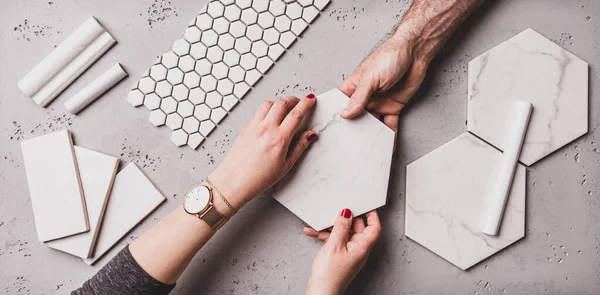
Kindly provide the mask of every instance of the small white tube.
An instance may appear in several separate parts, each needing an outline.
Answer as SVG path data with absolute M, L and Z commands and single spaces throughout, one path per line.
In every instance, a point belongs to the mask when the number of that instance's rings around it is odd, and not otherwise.
M 507 116 L 506 128 L 504 136 L 504 150 L 500 164 L 492 181 L 490 187 L 487 206 L 483 216 L 483 226 L 481 232 L 488 235 L 494 236 L 498 234 L 504 211 L 509 195 L 521 150 L 524 140 L 533 107 L 531 103 L 523 101 L 514 101 Z
M 95 100 L 109 89 L 111 88 L 128 75 L 120 63 L 117 63 L 84 88 L 78 93 L 64 104 L 65 108 L 72 114 L 76 114 Z
M 66 39 L 17 83 L 18 87 L 27 95 L 34 98 L 35 102 L 44 107 L 50 102 L 95 61 L 111 47 L 116 41 L 98 22 L 94 17 L 91 17 L 81 25 Z

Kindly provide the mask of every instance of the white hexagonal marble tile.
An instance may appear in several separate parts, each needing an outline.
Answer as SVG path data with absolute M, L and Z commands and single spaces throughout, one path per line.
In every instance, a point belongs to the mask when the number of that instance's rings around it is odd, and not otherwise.
M 180 56 L 187 55 L 189 52 L 190 48 L 190 44 L 184 39 L 180 39 L 175 42 L 172 49 L 174 53 L 175 53 Z
M 189 72 L 194 70 L 195 62 L 194 57 L 193 59 L 190 55 L 187 55 L 180 57 L 178 65 L 179 69 L 180 69 L 184 72 Z
M 230 5 L 225 8 L 224 17 L 231 22 L 239 20 L 241 16 L 241 10 L 238 6 L 234 5 Z
M 256 0 L 254 2 L 253 0 L 252 7 L 253 9 L 260 13 L 268 10 L 269 2 L 270 1 L 266 1 Z
M 284 32 L 290 30 L 292 22 L 286 15 L 281 15 L 276 18 L 274 26 L 279 32 Z
M 216 79 L 222 79 L 226 77 L 227 77 L 229 68 L 228 67 L 227 65 L 222 62 L 220 62 L 213 64 L 213 65 L 211 73 Z
M 489 181 L 501 161 L 502 153 L 483 141 L 468 133 L 464 133 L 407 166 L 405 228 L 406 236 L 460 268 L 465 270 L 522 238 L 525 233 L 525 200 L 526 174 L 525 167 L 519 164 L 517 168 L 498 236 L 491 236 L 481 233 L 481 218 L 487 202 L 486 196 L 489 190 Z
M 263 30 L 259 25 L 255 24 L 247 27 L 246 33 L 246 37 L 250 40 L 253 41 L 257 41 L 261 39 L 262 37 Z
M 229 32 L 233 37 L 238 38 L 244 36 L 246 32 L 246 25 L 241 21 L 236 21 L 230 24 Z
M 154 91 L 156 82 L 150 77 L 145 77 L 139 80 L 138 89 L 144 93 L 144 94 L 148 94 L 153 92 Z
M 226 18 L 222 17 L 221 17 L 214 20 L 212 28 L 214 31 L 220 35 L 228 32 L 229 28 L 229 22 Z
M 266 11 L 261 13 L 260 13 L 258 18 L 258 22 L 257 22 L 263 29 L 267 29 L 268 28 L 273 27 L 275 18 L 270 12 Z
M 202 121 L 206 120 L 210 118 L 211 109 L 205 104 L 200 104 L 195 107 L 194 116 L 196 118 L 200 121 Z
M 275 1 L 271 1 L 269 5 L 269 11 L 275 16 L 283 15 L 285 12 L 285 6 L 286 6 L 284 2 L 280 0 L 273 0 Z
M 269 57 L 265 56 L 258 59 L 256 68 L 263 74 L 264 74 L 272 67 L 274 63 L 273 62 Z
M 240 66 L 246 70 L 250 70 L 256 67 L 256 63 L 257 59 L 256 58 L 253 54 L 249 53 L 248 53 L 241 55 Z
M 208 14 L 214 18 L 217 18 L 223 16 L 224 10 L 225 8 L 223 4 L 218 1 L 213 1 L 208 3 L 207 12 Z
M 524 100 L 533 104 L 533 111 L 520 156 L 520 161 L 527 165 L 532 164 L 586 133 L 588 129 L 588 64 L 577 57 L 531 29 L 527 29 L 470 61 L 468 67 L 468 117 L 467 130 L 502 150 L 504 146 L 503 139 L 506 127 L 505 120 L 512 100 Z
M 204 31 L 210 29 L 212 26 L 213 19 L 210 15 L 203 13 L 204 14 L 200 14 L 196 19 L 196 26 L 200 29 Z
M 287 5 L 286 10 L 286 15 L 292 20 L 300 18 L 302 15 L 302 10 L 303 10 L 302 6 L 295 2 Z
M 262 76 L 262 74 L 256 69 L 251 69 L 246 72 L 245 80 L 250 86 L 254 86 Z
M 198 60 L 206 56 L 207 48 L 205 45 L 199 42 L 200 43 L 196 43 L 191 46 L 190 55 L 197 60 Z
M 170 96 L 172 92 L 172 85 L 167 81 L 163 80 L 163 81 L 158 82 L 155 89 L 156 94 L 163 98 Z
M 232 67 L 239 64 L 240 59 L 240 55 L 237 51 L 233 50 L 229 50 L 224 53 L 223 61 L 227 66 Z
M 215 63 L 223 60 L 223 50 L 217 46 L 212 46 L 214 47 L 210 47 L 207 52 L 207 58 L 210 62 Z
M 253 24 L 254 24 L 257 22 L 258 16 L 257 12 L 250 8 L 249 9 L 245 9 L 243 10 L 241 15 L 241 19 L 247 26 Z
M 365 114 L 352 120 L 343 120 L 337 113 L 347 105 L 349 98 L 340 91 L 335 89 L 318 96 L 318 105 L 306 123 L 308 129 L 321 130 L 319 139 L 312 143 L 292 169 L 294 169 L 273 188 L 273 197 L 279 202 L 316 230 L 322 230 L 332 225 L 342 209 L 347 208 L 356 216 L 385 205 L 395 137 L 394 132 L 371 114 Z
M 216 126 L 212 121 L 208 120 L 204 121 L 203 120 L 200 124 L 199 132 L 205 137 L 209 135 L 214 129 Z
M 172 97 L 166 97 L 168 98 L 163 98 L 161 102 L 160 109 L 161 109 L 167 114 L 173 113 L 176 111 L 177 105 L 177 101 Z
M 219 79 L 217 86 L 217 90 L 220 94 L 224 96 L 225 95 L 231 94 L 233 93 L 234 85 L 230 80 L 226 79 L 221 79 L 220 81 Z
M 222 103 L 222 107 L 228 112 L 232 110 L 235 105 L 239 102 L 237 98 L 233 95 L 226 95 L 223 99 Z
M 200 83 L 200 77 L 196 72 L 192 71 L 192 72 L 185 73 L 184 79 L 183 83 L 186 87 L 192 89 L 190 88 L 198 87 Z
M 245 53 L 250 52 L 251 47 L 252 43 L 246 36 L 236 39 L 234 47 L 240 54 L 244 54 Z
M 296 36 L 300 36 L 305 29 L 306 29 L 308 25 L 306 21 L 302 19 L 297 19 L 292 22 L 291 30 Z
M 222 99 L 222 95 L 215 91 L 214 91 L 207 94 L 205 103 L 212 109 L 219 107 L 221 104 Z
M 268 48 L 268 44 L 264 41 L 262 40 L 258 40 L 260 41 L 253 42 L 251 52 L 258 58 L 262 57 L 267 55 Z
M 208 92 L 212 91 L 216 89 L 217 80 L 212 76 L 210 75 L 205 76 L 201 77 L 200 88 L 206 92 Z
M 252 0 L 236 0 L 235 3 L 236 5 L 242 9 L 248 8 L 251 7 L 252 3 Z
M 196 61 L 195 72 L 202 76 L 204 76 L 210 74 L 212 68 L 212 64 L 206 59 L 201 59 L 201 60 Z
M 301 6 L 306 7 L 310 6 L 314 3 L 313 2 L 312 0 L 297 0 L 297 1 Z
M 218 41 L 218 34 L 214 31 L 212 29 L 210 30 L 203 31 L 202 38 L 201 36 L 201 41 L 204 45 L 208 47 L 216 45 Z
M 234 94 L 238 99 L 242 99 L 246 93 L 250 90 L 250 86 L 244 82 L 238 82 L 240 83 L 236 83 L 234 87 Z
M 198 132 L 200 123 L 195 117 L 187 117 L 189 118 L 185 118 L 183 124 L 182 129 L 188 133 L 191 133 Z
M 144 94 L 138 89 L 134 89 L 129 92 L 127 99 L 130 104 L 135 107 L 140 106 L 144 103 Z
M 218 46 L 220 48 L 224 51 L 226 51 L 234 48 L 235 40 L 235 38 L 228 33 L 227 33 L 225 34 L 224 34 L 219 37 Z
M 178 103 L 177 112 L 180 115 L 184 118 L 192 116 L 194 111 L 194 104 L 188 100 L 185 100 Z
M 309 7 L 304 7 L 302 15 L 302 17 L 306 22 L 311 23 L 313 22 L 315 18 L 319 15 L 319 10 L 313 6 L 307 6 Z
M 290 31 L 286 31 L 288 32 L 283 32 L 280 36 L 280 40 L 279 42 L 283 47 L 288 48 L 296 41 L 296 35 Z
M 151 111 L 149 116 L 149 120 L 154 126 L 158 127 L 164 125 L 166 121 L 166 115 L 162 110 L 158 109 Z
M 167 115 L 166 124 L 171 130 L 176 130 L 181 128 L 183 123 L 183 119 L 179 114 L 175 113 L 172 113 Z
M 150 110 L 154 110 L 159 108 L 161 102 L 161 98 L 155 93 L 153 93 L 146 95 L 144 98 L 144 106 L 145 106 Z
M 275 44 L 270 46 L 269 47 L 268 56 L 273 60 L 278 60 L 281 55 L 285 52 L 285 48 L 280 44 Z
M 169 70 L 167 76 L 167 80 L 173 85 L 179 84 L 182 83 L 184 74 L 179 68 L 173 68 Z
M 210 120 L 216 124 L 218 124 L 224 119 L 227 114 L 227 111 L 221 107 L 220 107 L 213 109 L 211 115 Z
M 314 1 L 313 5 L 318 9 L 321 11 L 328 5 L 331 0 L 314 0 Z
M 267 43 L 265 44 L 271 45 L 276 44 L 279 40 L 279 32 L 274 28 L 268 28 L 270 29 L 266 29 L 263 34 L 263 41 Z
M 200 41 L 201 36 L 201 32 L 199 28 L 194 25 L 194 26 L 187 27 L 184 37 L 190 44 L 193 44 Z
M 180 101 L 186 100 L 188 98 L 189 90 L 185 85 L 181 84 L 180 84 L 173 87 L 172 96 L 175 100 Z
M 189 134 L 188 140 L 187 144 L 193 149 L 197 149 L 198 146 L 203 142 L 204 138 L 200 133 L 196 132 L 197 133 L 193 133 Z
M 161 64 L 157 64 L 159 65 L 154 65 L 150 70 L 150 77 L 156 81 L 160 81 L 166 79 L 167 71 L 167 69 Z
M 161 63 L 168 69 L 170 69 L 176 67 L 178 64 L 179 57 L 174 53 L 171 51 L 167 52 L 162 56 L 162 58 Z
M 199 88 L 192 88 L 194 89 L 190 89 L 189 98 L 188 98 L 194 105 L 198 105 L 205 102 L 206 93 L 201 89 Z
M 244 81 L 245 75 L 245 70 L 239 66 L 234 66 L 230 68 L 229 71 L 228 75 L 229 79 L 235 83 L 239 82 Z
M 176 146 L 182 146 L 187 144 L 188 136 L 188 134 L 184 131 L 181 129 L 177 130 L 176 130 L 172 133 L 171 140 Z

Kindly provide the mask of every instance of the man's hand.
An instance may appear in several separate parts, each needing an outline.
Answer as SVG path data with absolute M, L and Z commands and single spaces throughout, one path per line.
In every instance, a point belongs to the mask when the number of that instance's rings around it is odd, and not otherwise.
M 372 52 L 338 88 L 352 99 L 340 115 L 344 118 L 349 119 L 355 117 L 364 109 L 378 116 L 383 116 L 384 123 L 393 130 L 397 131 L 399 114 L 401 110 L 418 89 L 424 79 L 429 63 L 462 21 L 480 4 L 483 0 L 414 0 L 411 6 L 404 16 L 401 22 L 388 39 Z

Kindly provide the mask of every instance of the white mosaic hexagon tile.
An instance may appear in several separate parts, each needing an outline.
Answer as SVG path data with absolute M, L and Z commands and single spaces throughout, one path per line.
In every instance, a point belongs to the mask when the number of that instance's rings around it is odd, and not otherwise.
M 209 134 L 294 42 L 331 0 L 212 0 L 201 10 L 199 14 L 189 25 L 181 39 L 175 41 L 171 49 L 156 60 L 152 66 L 133 87 L 128 96 L 129 103 L 136 107 L 144 104 L 150 111 L 149 121 L 156 127 L 165 125 L 173 131 L 171 139 L 176 146 L 188 145 L 195 150 Z

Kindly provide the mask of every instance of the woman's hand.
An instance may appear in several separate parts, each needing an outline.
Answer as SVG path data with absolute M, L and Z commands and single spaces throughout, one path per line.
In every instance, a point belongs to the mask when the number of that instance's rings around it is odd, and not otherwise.
M 223 162 L 208 178 L 225 196 L 230 203 L 236 208 L 240 208 L 258 194 L 272 186 L 286 174 L 309 145 L 318 135 L 313 131 L 305 131 L 293 141 L 294 136 L 298 130 L 304 118 L 315 103 L 316 97 L 310 93 L 307 97 L 300 99 L 296 97 L 288 97 L 274 101 L 264 101 L 258 109 L 255 115 L 242 130 Z
M 372 248 L 380 235 L 381 227 L 378 215 L 375 210 L 366 213 L 366 226 L 363 218 L 356 218 L 353 220 L 351 211 L 348 209 L 344 209 L 337 218 L 331 232 L 327 231 L 318 232 L 311 228 L 307 227 L 304 228 L 305 234 L 315 237 L 325 243 L 314 259 L 306 293 L 307 294 L 342 294 L 347 287 L 364 265 Z

